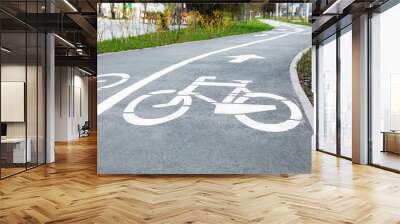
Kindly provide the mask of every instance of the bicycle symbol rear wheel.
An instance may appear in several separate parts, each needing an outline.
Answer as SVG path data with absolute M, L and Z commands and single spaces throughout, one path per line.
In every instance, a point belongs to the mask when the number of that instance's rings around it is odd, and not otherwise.
M 135 110 L 140 103 L 150 97 L 156 95 L 166 94 L 170 94 L 175 92 L 175 90 L 162 90 L 143 95 L 133 100 L 125 109 L 123 114 L 123 118 L 128 122 L 135 125 L 140 125 L 145 126 L 156 125 L 168 122 L 177 118 L 181 116 L 187 112 L 190 108 L 192 102 L 192 98 L 189 96 L 176 96 L 178 102 L 183 102 L 179 108 L 179 109 L 168 115 L 162 117 L 154 118 L 146 118 L 140 117 L 135 114 Z

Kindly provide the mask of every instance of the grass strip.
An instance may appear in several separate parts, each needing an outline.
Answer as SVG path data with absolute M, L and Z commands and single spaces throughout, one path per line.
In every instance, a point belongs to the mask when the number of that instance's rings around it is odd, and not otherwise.
M 305 53 L 304 53 L 299 61 L 298 60 L 297 67 L 297 71 L 299 80 L 302 87 L 307 96 L 313 106 L 313 100 L 312 83 L 312 79 L 311 58 L 311 49 L 310 49 Z
M 110 52 L 115 52 L 136 49 L 140 49 L 185 42 L 203 40 L 227 36 L 243 34 L 264 31 L 274 29 L 271 25 L 266 24 L 257 20 L 253 20 L 249 21 L 231 21 L 225 30 L 215 28 L 211 29 L 203 28 L 192 29 L 188 28 L 181 29 L 179 32 L 175 31 L 154 32 L 138 36 L 103 41 L 97 44 L 97 50 L 98 54 Z

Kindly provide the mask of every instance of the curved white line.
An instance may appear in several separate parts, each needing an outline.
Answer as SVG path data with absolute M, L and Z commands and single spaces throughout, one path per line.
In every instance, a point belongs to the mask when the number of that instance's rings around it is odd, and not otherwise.
M 183 115 L 190 109 L 190 105 L 192 104 L 192 98 L 189 96 L 178 96 L 179 99 L 183 101 L 183 105 L 175 112 L 169 115 L 163 117 L 157 118 L 142 118 L 136 115 L 135 112 L 135 108 L 138 104 L 144 100 L 149 97 L 151 97 L 151 95 L 142 95 L 134 100 L 128 105 L 124 111 L 123 116 L 124 119 L 129 123 L 136 125 L 146 126 L 162 124 L 178 118 L 179 117 Z
M 127 81 L 130 77 L 130 75 L 129 74 L 121 73 L 111 73 L 107 74 L 103 74 L 98 76 L 98 78 L 105 77 L 119 77 L 122 79 L 114 83 L 101 87 L 98 88 L 98 90 L 110 88 L 117 86 Z M 97 83 L 106 82 L 106 80 L 104 80 L 98 79 Z
M 100 115 L 121 101 L 128 96 L 144 86 L 168 73 L 186 65 L 190 63 L 207 57 L 216 54 L 224 52 L 231 50 L 249 46 L 269 41 L 274 40 L 297 33 L 302 31 L 295 31 L 273 37 L 246 43 L 221 49 L 203 54 L 192 58 L 187 59 L 176 64 L 170 66 L 150 75 L 143 79 L 127 87 L 98 104 L 98 115 Z

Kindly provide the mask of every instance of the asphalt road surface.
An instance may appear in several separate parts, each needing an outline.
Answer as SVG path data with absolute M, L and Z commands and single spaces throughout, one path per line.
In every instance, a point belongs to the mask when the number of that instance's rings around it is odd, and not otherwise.
M 109 173 L 128 174 L 190 174 L 305 173 L 310 171 L 312 131 L 291 84 L 289 73 L 289 65 L 296 54 L 311 45 L 310 28 L 286 24 L 280 24 L 270 31 L 221 38 L 146 49 L 107 54 L 98 56 L 98 126 L 98 172 L 105 174 Z

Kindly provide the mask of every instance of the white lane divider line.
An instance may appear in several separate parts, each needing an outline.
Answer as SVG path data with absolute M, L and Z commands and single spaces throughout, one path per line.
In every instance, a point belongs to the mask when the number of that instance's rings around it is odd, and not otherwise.
M 256 37 L 265 37 L 270 35 L 267 33 L 261 33 L 263 34 L 259 34 L 253 35 Z
M 156 80 L 172 71 L 173 71 L 190 63 L 207 57 L 213 55 L 224 52 L 236 49 L 245 47 L 278 39 L 294 34 L 302 31 L 295 31 L 293 32 L 289 32 L 284 34 L 269 38 L 250 42 L 221 49 L 219 50 L 213 51 L 196 56 L 182 61 L 176 64 L 167 67 L 157 72 L 152 74 L 141 80 L 125 88 L 98 104 L 98 115 L 100 115 L 133 93 L 151 82 Z

